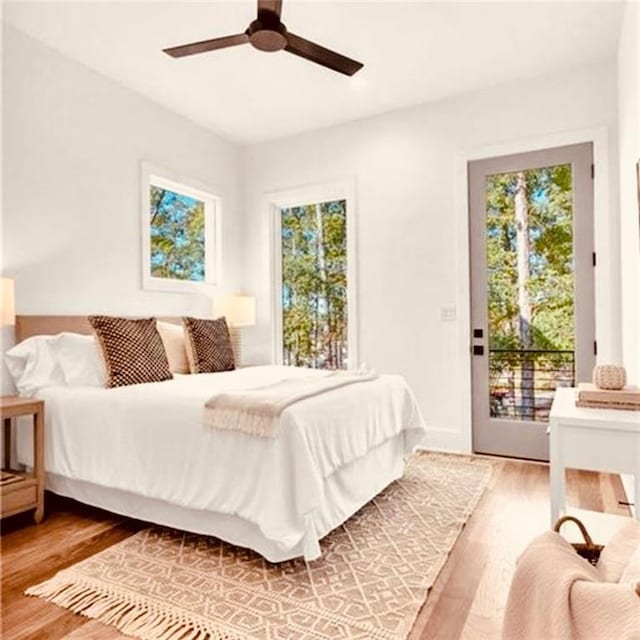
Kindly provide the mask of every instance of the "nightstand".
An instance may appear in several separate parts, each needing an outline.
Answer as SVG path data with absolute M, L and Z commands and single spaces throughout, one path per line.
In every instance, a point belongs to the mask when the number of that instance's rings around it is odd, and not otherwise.
M 0 412 L 4 433 L 3 445 L 4 449 L 3 467 L 0 482 L 0 514 L 2 518 L 35 508 L 34 519 L 36 523 L 41 523 L 44 513 L 44 402 L 40 400 L 15 396 L 0 396 Z M 33 416 L 33 473 L 28 473 L 11 469 L 12 428 L 12 418 L 29 415 Z M 21 428 L 16 424 L 13 428 Z

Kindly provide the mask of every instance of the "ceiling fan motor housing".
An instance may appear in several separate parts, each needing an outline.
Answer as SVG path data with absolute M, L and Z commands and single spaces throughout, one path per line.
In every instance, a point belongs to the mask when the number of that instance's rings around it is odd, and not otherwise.
M 284 49 L 287 44 L 287 31 L 285 25 L 280 21 L 276 15 L 266 11 L 258 13 L 258 18 L 252 22 L 246 32 L 249 37 L 251 45 L 262 51 L 278 51 Z

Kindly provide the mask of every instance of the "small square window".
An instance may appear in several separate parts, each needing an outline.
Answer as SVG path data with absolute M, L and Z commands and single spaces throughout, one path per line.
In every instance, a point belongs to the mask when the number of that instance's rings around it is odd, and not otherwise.
M 207 293 L 218 284 L 220 253 L 218 245 L 219 236 L 220 200 L 213 192 L 189 181 L 178 179 L 167 171 L 142 163 L 142 235 L 143 269 L 142 280 L 144 289 L 180 292 L 198 292 Z

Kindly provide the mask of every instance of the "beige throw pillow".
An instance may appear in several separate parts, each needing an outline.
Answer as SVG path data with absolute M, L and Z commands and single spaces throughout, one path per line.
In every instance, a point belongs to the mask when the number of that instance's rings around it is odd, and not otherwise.
M 185 345 L 185 338 L 183 326 L 176 324 L 161 321 L 157 321 L 157 329 L 163 342 L 169 365 L 171 373 L 190 374 L 190 368 Z
M 235 364 L 228 326 L 224 317 L 212 320 L 183 317 L 186 347 L 191 373 L 208 373 L 226 371 L 235 369 Z

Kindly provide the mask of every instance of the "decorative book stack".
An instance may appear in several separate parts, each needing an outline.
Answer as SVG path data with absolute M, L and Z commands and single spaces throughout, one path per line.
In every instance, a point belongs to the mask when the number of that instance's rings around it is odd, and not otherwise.
M 579 383 L 577 393 L 576 402 L 576 406 L 580 407 L 601 408 L 632 410 L 640 411 L 640 388 L 632 386 L 626 386 L 621 389 L 608 389 L 598 388 L 595 384 L 589 383 Z

